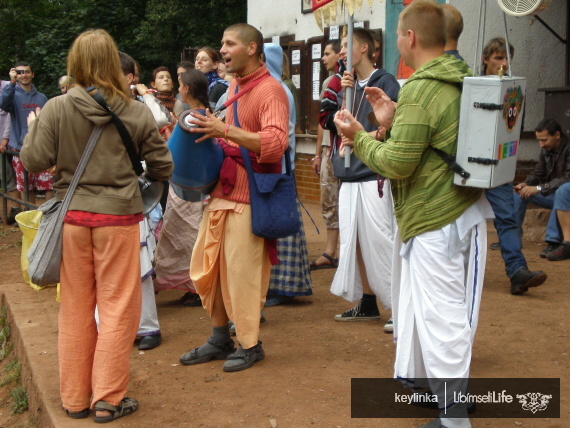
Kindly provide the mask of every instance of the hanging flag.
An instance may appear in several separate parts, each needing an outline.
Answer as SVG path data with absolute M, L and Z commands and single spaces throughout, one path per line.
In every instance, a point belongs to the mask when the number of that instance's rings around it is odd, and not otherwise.
M 323 24 L 327 26 L 334 25 L 337 21 L 337 16 L 339 16 L 338 10 L 346 9 L 351 17 L 354 15 L 356 9 L 361 11 L 363 0 L 312 0 L 312 10 L 318 25 L 321 30 L 323 30 Z M 374 0 L 368 0 L 370 7 L 372 7 Z
M 322 7 L 336 0 L 312 0 L 312 8 L 313 12 Z
M 317 23 L 322 32 L 323 28 L 323 20 L 325 24 L 330 26 L 330 22 L 336 21 L 336 14 L 339 4 L 342 4 L 342 0 L 312 0 L 312 9 Z

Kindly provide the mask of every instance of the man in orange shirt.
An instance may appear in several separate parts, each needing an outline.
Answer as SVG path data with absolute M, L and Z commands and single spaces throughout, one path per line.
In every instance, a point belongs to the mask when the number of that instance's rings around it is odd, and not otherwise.
M 268 289 L 271 265 L 277 263 L 276 241 L 267 241 L 252 234 L 248 180 L 241 156 L 240 147 L 248 149 L 253 168 L 262 172 L 281 172 L 281 159 L 288 144 L 289 105 L 285 91 L 277 80 L 268 77 L 259 80 L 255 86 L 227 109 L 226 124 L 208 112 L 207 116 L 193 114 L 198 127 L 192 131 L 205 134 L 197 142 L 210 138 L 224 138 L 224 159 L 219 182 L 211 194 L 211 199 L 205 211 L 190 263 L 190 276 L 212 321 L 213 333 L 205 344 L 182 355 L 180 360 L 183 365 L 199 364 L 216 359 L 226 359 L 223 371 L 232 372 L 246 369 L 265 357 L 259 338 L 260 313 Z M 252 82 L 269 73 L 264 63 L 260 61 L 263 45 L 263 35 L 255 28 L 247 24 L 235 24 L 225 30 L 220 51 L 228 71 L 236 75 L 229 88 L 230 97 Z M 240 346 L 235 352 L 228 325 L 229 318 L 234 322 Z

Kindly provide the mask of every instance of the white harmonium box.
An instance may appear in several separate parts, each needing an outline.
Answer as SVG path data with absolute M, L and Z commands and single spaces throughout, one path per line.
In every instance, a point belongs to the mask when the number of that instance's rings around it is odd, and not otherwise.
M 516 77 L 482 76 L 484 77 L 468 77 L 464 79 L 461 105 L 456 162 L 471 175 L 468 179 L 455 174 L 453 182 L 457 185 L 484 188 L 492 188 L 514 180 L 524 106 L 526 85 L 526 78 Z

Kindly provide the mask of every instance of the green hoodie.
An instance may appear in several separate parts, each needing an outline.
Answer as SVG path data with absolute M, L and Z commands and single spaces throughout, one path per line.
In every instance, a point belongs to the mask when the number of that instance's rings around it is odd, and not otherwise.
M 401 237 L 404 242 L 421 233 L 440 229 L 455 220 L 481 196 L 481 189 L 455 186 L 453 182 L 453 173 L 448 166 L 430 147 L 436 147 L 449 154 L 456 155 L 462 80 L 472 74 L 466 63 L 450 55 L 443 55 L 419 67 L 401 88 L 398 99 L 398 105 L 387 141 L 379 142 L 362 130 L 355 135 L 355 154 L 370 168 L 391 180 L 395 214 Z

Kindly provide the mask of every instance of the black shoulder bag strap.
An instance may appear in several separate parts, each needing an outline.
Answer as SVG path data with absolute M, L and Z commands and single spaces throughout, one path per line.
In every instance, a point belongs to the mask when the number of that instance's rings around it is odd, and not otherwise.
M 461 176 L 462 178 L 467 179 L 470 177 L 470 173 L 463 169 L 456 161 L 456 157 L 448 154 L 441 150 L 434 147 L 430 148 L 448 165 L 451 170 Z
M 460 165 L 456 161 L 456 157 L 452 155 L 449 155 L 443 151 L 434 147 L 430 148 L 448 165 L 451 170 L 459 175 L 464 179 L 468 179 L 471 174 L 468 172 Z M 451 84 L 455 86 L 462 92 L 463 87 L 463 83 Z
M 95 86 L 84 88 L 88 94 L 101 106 L 110 113 L 112 120 L 116 127 L 120 135 L 125 147 L 130 160 L 137 176 L 143 175 L 144 170 L 141 164 L 140 157 L 138 156 L 130 135 L 124 124 L 114 112 L 110 108 Z

